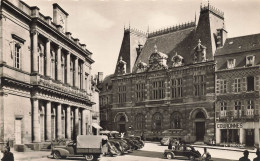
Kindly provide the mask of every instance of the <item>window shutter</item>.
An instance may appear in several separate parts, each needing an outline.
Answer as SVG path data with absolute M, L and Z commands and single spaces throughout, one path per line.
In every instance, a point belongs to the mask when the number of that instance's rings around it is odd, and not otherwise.
M 216 94 L 219 94 L 220 92 L 220 80 L 218 78 L 216 81 Z
M 245 77 L 243 77 L 242 82 L 242 91 L 245 91 L 243 92 L 247 91 L 247 78 Z
M 258 91 L 259 91 L 260 80 L 259 76 L 256 76 L 255 79 L 255 90 Z

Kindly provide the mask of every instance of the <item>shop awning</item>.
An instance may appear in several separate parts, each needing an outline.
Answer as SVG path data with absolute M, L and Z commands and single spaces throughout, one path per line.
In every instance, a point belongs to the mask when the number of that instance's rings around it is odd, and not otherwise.
M 102 129 L 102 127 L 101 127 L 96 123 L 92 123 L 92 126 L 97 129 Z

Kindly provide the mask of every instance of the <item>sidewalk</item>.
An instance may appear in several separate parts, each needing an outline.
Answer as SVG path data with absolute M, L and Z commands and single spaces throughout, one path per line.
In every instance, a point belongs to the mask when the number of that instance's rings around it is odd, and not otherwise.
M 11 151 L 14 155 L 15 161 L 24 161 L 42 158 L 47 158 L 47 155 L 48 157 L 51 153 L 51 151 L 38 151 L 22 152 L 17 152 L 12 149 L 14 148 L 11 148 Z M 1 156 L 2 158 L 2 155 Z
M 256 149 L 254 148 L 245 148 L 247 147 L 242 148 L 230 147 L 214 146 L 204 145 L 191 145 L 194 147 L 203 148 L 205 147 L 209 149 L 213 149 L 226 150 L 233 151 L 244 152 L 242 151 L 247 150 L 251 153 L 255 153 L 256 151 Z

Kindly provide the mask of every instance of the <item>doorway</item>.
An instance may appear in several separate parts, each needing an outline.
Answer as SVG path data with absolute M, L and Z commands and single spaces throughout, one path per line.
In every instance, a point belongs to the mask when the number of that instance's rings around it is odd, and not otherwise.
M 119 132 L 121 133 L 125 133 L 126 131 L 125 124 L 119 124 Z
M 246 146 L 254 146 L 254 129 L 246 129 Z
M 15 121 L 15 143 L 18 144 L 22 144 L 22 127 L 21 129 L 22 123 L 22 118 L 16 118 Z
M 199 141 L 204 141 L 205 129 L 205 122 L 196 122 L 196 140 Z

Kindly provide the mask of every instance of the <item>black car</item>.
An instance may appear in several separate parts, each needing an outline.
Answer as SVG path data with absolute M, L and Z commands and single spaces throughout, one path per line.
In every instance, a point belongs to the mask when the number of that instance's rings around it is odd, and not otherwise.
M 174 146 L 173 149 L 167 149 L 165 150 L 163 156 L 164 154 L 164 157 L 168 159 L 172 159 L 176 156 L 183 156 L 188 157 L 191 161 L 195 160 L 195 158 L 200 158 L 201 156 L 200 152 L 195 150 L 194 147 L 193 147 L 189 145 L 180 145 L 178 146 Z

